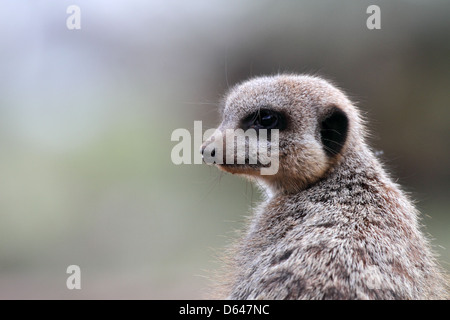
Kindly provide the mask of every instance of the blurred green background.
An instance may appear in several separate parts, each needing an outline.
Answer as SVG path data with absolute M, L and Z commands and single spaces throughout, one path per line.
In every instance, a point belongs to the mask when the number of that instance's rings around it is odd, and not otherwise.
M 219 266 L 214 257 L 233 238 L 233 230 L 240 227 L 251 206 L 259 197 L 257 190 L 248 183 L 205 165 L 173 165 L 169 154 L 176 143 L 170 140 L 172 131 L 178 128 L 193 129 L 194 120 L 203 120 L 203 130 L 219 124 L 216 105 L 228 87 L 251 76 L 284 72 L 315 73 L 334 80 L 356 101 L 369 121 L 372 147 L 382 151 L 386 166 L 416 201 L 423 214 L 422 222 L 429 233 L 445 267 L 450 270 L 450 198 L 450 125 L 450 36 L 450 1 L 174 1 L 0 0 L 0 298 L 127 299 L 193 299 L 203 297 L 210 272 Z M 72 264 L 81 266 L 81 290 L 67 290 L 66 285 L 66 267 Z M 368 30 L 366 9 L 372 3 L 381 7 L 381 30 Z M 81 8 L 81 30 L 66 29 L 67 7 L 74 4 Z

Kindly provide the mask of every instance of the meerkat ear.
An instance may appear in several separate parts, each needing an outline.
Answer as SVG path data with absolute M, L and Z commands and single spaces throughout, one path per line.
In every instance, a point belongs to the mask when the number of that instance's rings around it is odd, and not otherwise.
M 345 143 L 347 137 L 348 127 L 348 118 L 345 112 L 341 109 L 333 105 L 330 110 L 325 116 L 322 120 L 320 124 L 320 131 L 321 141 L 325 151 L 329 157 L 334 156 L 339 153 L 342 149 Z

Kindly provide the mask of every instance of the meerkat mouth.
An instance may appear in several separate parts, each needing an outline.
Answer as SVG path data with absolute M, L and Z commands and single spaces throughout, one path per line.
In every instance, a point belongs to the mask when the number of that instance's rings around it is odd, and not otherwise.
M 260 174 L 260 169 L 263 167 L 267 167 L 270 165 L 256 164 L 216 164 L 217 167 L 221 170 L 229 173 L 236 174 L 261 175 Z

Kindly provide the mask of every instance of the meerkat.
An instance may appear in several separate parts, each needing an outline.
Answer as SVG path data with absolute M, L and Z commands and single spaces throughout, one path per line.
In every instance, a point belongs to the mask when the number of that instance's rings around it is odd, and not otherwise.
M 221 109 L 222 121 L 215 134 L 202 145 L 201 153 L 208 147 L 213 149 L 221 143 L 216 134 L 229 129 L 278 129 L 279 136 L 278 173 L 271 175 L 260 175 L 259 164 L 216 164 L 218 168 L 229 173 L 241 175 L 257 182 L 266 195 L 265 199 L 254 211 L 241 238 L 229 251 L 226 269 L 214 297 L 232 299 L 449 299 L 447 276 L 439 265 L 427 239 L 420 230 L 419 213 L 410 200 L 391 179 L 365 141 L 367 131 L 357 108 L 342 91 L 328 81 L 316 76 L 285 74 L 255 78 L 237 85 L 230 90 Z

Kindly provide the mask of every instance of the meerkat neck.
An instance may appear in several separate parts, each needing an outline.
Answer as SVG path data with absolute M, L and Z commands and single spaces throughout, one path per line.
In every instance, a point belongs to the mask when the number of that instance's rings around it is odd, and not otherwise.
M 378 175 L 384 180 L 388 180 L 385 172 L 378 160 L 371 150 L 367 146 L 363 145 L 362 146 L 349 148 L 347 152 L 333 160 L 333 162 L 328 170 L 324 172 L 322 176 L 314 179 L 308 179 L 301 176 L 284 176 L 283 179 L 277 179 L 270 176 L 264 177 L 260 177 L 254 180 L 260 189 L 266 196 L 266 200 L 279 196 L 286 196 L 299 194 L 313 187 L 317 184 L 326 181 L 335 180 L 335 183 L 339 183 L 339 180 L 343 180 L 344 176 L 354 176 L 355 174 L 368 173 L 372 175 Z

